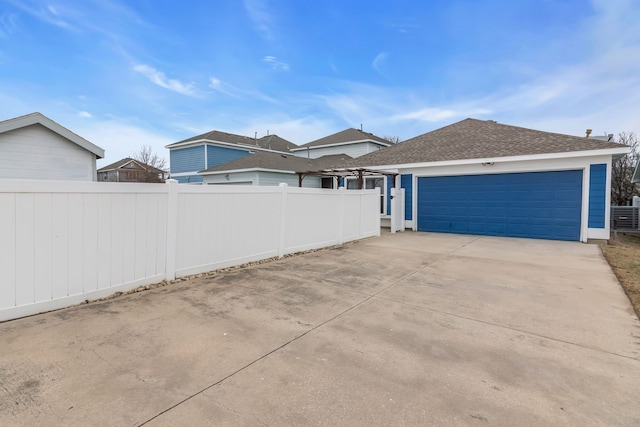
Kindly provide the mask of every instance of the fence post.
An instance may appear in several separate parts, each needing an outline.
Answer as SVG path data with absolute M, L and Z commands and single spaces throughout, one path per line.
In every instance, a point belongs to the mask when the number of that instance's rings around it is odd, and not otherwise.
M 405 219 L 406 215 L 405 208 L 406 210 L 405 204 L 406 192 L 404 188 L 400 188 L 400 199 L 399 203 L 400 207 L 400 231 L 405 231 Z
M 173 179 L 166 180 L 168 198 L 167 196 L 167 223 L 166 246 L 166 264 L 165 278 L 168 282 L 174 280 L 176 276 L 176 264 L 177 242 L 177 231 L 178 211 L 177 207 L 178 203 L 178 181 Z
M 281 204 L 280 227 L 278 249 L 278 255 L 281 259 L 284 256 L 285 246 L 286 224 L 287 200 L 288 184 L 284 183 L 280 183 L 279 185 L 281 192 Z
M 345 188 L 340 186 L 338 190 L 339 192 L 340 215 L 339 218 L 339 237 L 338 242 L 340 245 L 344 244 L 345 239 L 344 234 L 344 228 L 345 206 Z

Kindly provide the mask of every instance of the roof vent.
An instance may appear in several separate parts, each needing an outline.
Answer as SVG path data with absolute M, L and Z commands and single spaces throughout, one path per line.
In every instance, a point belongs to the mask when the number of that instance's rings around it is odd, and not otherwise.
M 489 120 L 491 119 L 487 120 L 488 122 L 497 123 L 497 121 L 495 120 Z
M 592 129 L 586 129 L 586 138 L 590 138 L 589 137 L 592 132 Z

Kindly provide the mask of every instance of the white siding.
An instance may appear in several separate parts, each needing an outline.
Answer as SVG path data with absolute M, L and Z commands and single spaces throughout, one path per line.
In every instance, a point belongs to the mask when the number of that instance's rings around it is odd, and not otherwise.
M 255 172 L 250 172 L 228 173 L 229 177 L 227 180 L 226 175 L 203 175 L 205 185 L 207 184 L 226 185 L 233 184 L 244 185 L 267 186 L 277 186 L 281 183 L 285 183 L 292 187 L 298 187 L 298 175 L 289 173 L 266 172 L 264 171 Z M 321 178 L 316 176 L 306 176 L 303 181 L 303 187 L 308 188 L 321 188 Z
M 232 184 L 241 185 L 256 185 L 257 180 L 257 176 L 256 172 L 253 171 L 249 172 L 242 172 L 225 174 L 213 175 L 203 175 L 203 185 L 211 184 L 234 185 Z
M 41 125 L 36 124 L 0 134 L 0 179 L 35 179 L 58 180 L 96 180 L 96 158 L 94 154 Z
M 263 186 L 276 186 L 281 183 L 285 183 L 292 187 L 298 187 L 299 180 L 297 174 L 290 174 L 270 172 L 259 172 L 258 177 L 258 185 Z M 320 177 L 314 176 L 306 176 L 303 181 L 303 188 L 321 188 L 321 181 Z
M 382 146 L 369 142 L 356 143 L 316 148 L 310 147 L 308 155 L 306 150 L 297 151 L 293 153 L 299 157 L 307 157 L 307 155 L 311 158 L 317 158 L 328 155 L 343 154 L 349 155 L 349 156 L 354 158 L 379 150 Z

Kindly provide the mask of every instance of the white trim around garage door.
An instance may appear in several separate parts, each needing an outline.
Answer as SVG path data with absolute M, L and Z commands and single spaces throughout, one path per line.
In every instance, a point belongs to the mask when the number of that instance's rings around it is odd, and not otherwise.
M 412 216 L 413 220 L 412 229 L 417 232 L 418 177 L 452 176 L 471 175 L 540 172 L 579 170 L 583 170 L 582 205 L 581 214 L 580 241 L 585 242 L 590 238 L 601 238 L 596 236 L 607 234 L 609 230 L 608 222 L 605 223 L 605 229 L 599 230 L 588 230 L 589 173 L 591 164 L 606 163 L 609 171 L 611 166 L 611 156 L 575 158 L 555 159 L 540 161 L 507 162 L 482 165 L 481 163 L 461 165 L 408 169 L 399 169 L 400 174 L 412 173 Z M 607 185 L 607 193 L 610 193 L 610 181 Z

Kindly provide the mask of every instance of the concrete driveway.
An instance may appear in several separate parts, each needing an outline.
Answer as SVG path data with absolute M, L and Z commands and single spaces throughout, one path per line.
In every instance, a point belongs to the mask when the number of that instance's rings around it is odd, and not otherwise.
M 0 425 L 479 425 L 640 425 L 640 323 L 597 246 L 577 243 L 406 232 L 178 283 L 149 291 L 0 324 Z

